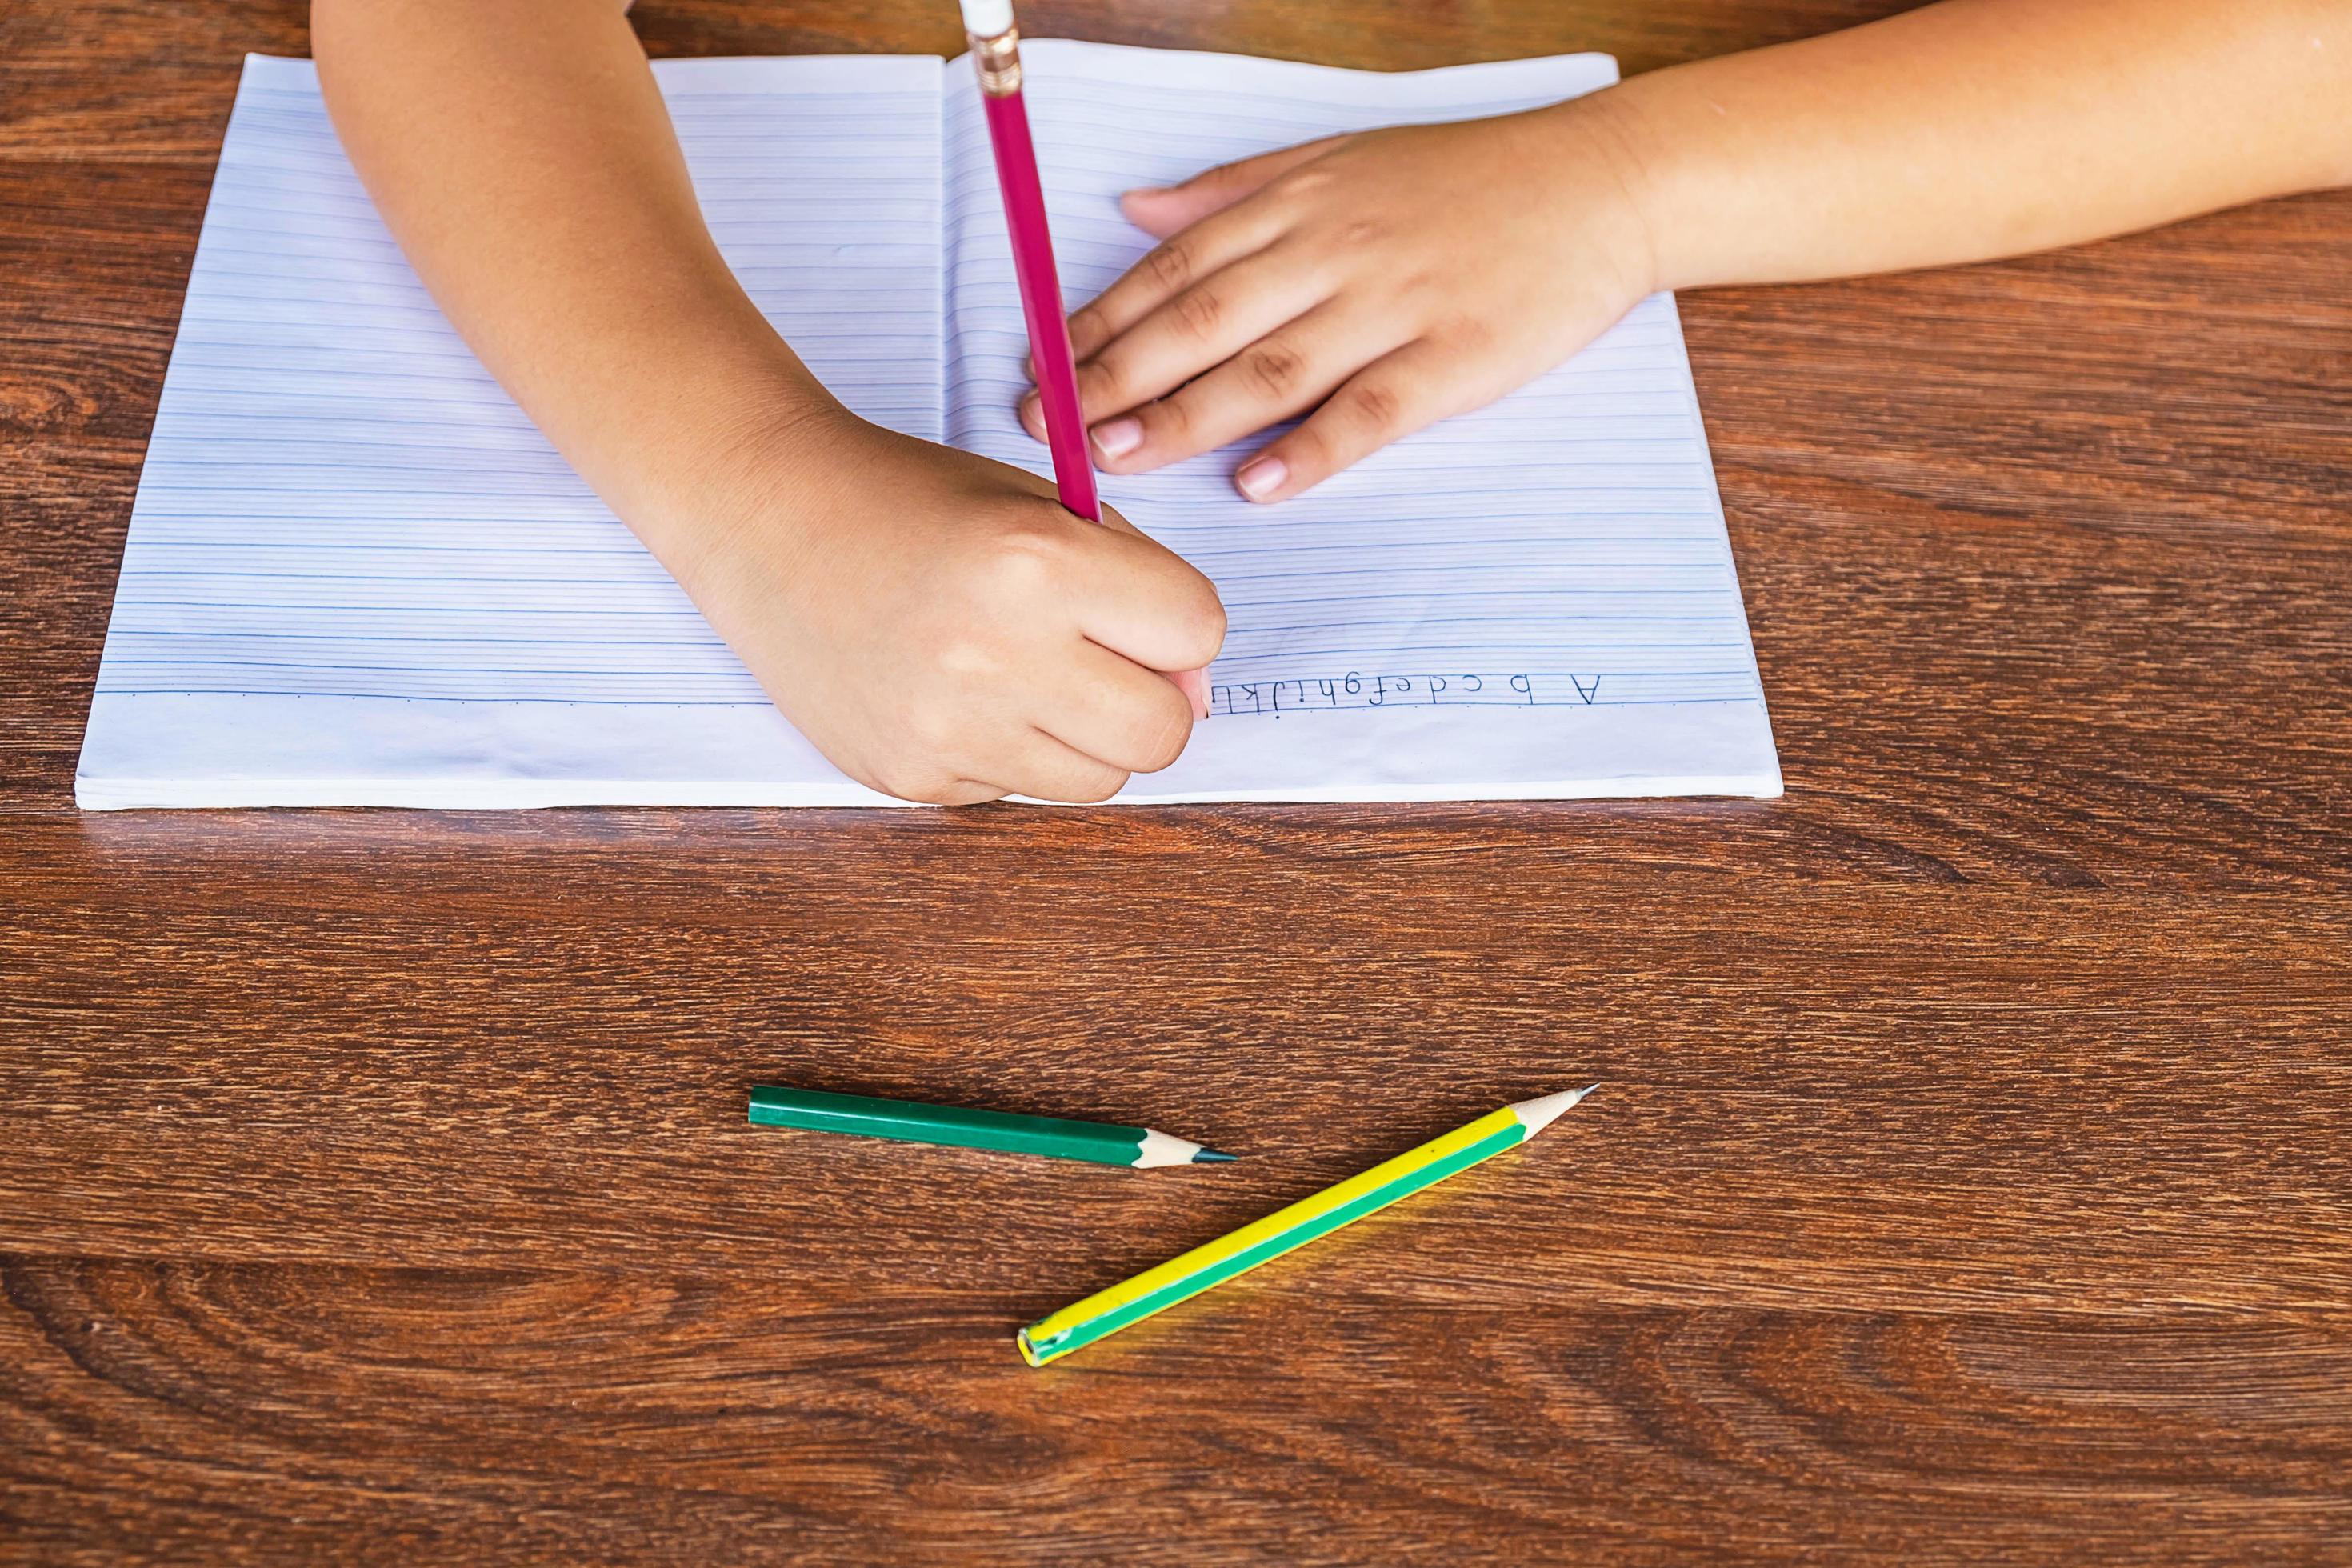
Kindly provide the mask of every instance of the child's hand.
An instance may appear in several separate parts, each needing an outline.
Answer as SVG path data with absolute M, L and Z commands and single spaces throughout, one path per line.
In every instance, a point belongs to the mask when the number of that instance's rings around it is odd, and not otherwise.
M 1311 409 L 1314 415 L 1241 468 L 1235 482 L 1252 500 L 1286 500 L 1426 423 L 1486 404 L 1566 359 L 1650 291 L 1654 261 L 1605 109 L 1585 100 L 1493 121 L 1400 128 L 1307 144 L 1211 171 L 1172 189 L 1129 192 L 1122 205 L 1130 220 L 1166 241 L 1070 321 L 1083 404 L 1101 466 L 1113 472 L 1137 472 L 1209 450 Z M 1032 434 L 1043 436 L 1034 393 L 1020 411 Z
M 787 431 L 738 502 L 700 506 L 709 525 L 690 559 L 673 563 L 686 586 L 790 719 L 836 765 L 867 786 L 910 799 L 960 805 L 1015 794 L 1064 801 L 1098 801 L 1117 792 L 1132 773 L 1164 769 L 1186 744 L 1197 710 L 1162 670 L 1195 671 L 1212 660 L 1223 637 L 1224 616 L 1213 587 L 1201 574 L 1114 516 L 1105 526 L 1077 519 L 1056 503 L 1051 485 L 1006 466 L 886 431 L 832 412 Z

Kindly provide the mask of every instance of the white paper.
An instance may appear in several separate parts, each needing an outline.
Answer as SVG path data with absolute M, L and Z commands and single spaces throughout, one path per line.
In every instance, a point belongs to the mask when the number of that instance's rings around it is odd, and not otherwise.
M 895 804 L 845 779 L 784 721 L 688 600 L 473 360 L 404 264 L 333 141 L 308 62 L 249 58 L 207 215 L 137 503 L 77 784 L 83 806 Z M 1112 503 L 1216 579 L 1231 616 L 1212 713 L 1175 768 L 1134 781 L 1121 800 L 1465 798 L 1780 792 L 1778 769 L 1672 301 L 1660 296 L 1568 366 L 1494 407 L 1417 435 L 1296 502 L 1258 509 L 1231 495 L 1234 451 L 1105 486 Z M 968 65 L 919 57 L 659 62 L 656 68 L 714 235 L 756 302 L 838 395 L 868 418 L 1045 471 L 1046 458 L 1010 417 L 1026 344 Z M 1149 245 L 1117 216 L 1116 192 L 1312 136 L 1405 120 L 1456 119 L 1558 100 L 1612 79 L 1606 58 L 1585 56 L 1392 77 L 1221 57 L 1031 41 L 1028 87 L 1066 291 L 1074 303 L 1100 289 Z

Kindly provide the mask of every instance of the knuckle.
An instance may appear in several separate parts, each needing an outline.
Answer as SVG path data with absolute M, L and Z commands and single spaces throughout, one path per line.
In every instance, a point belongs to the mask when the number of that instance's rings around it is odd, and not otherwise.
M 1180 240 L 1161 245 L 1148 254 L 1142 264 L 1146 275 L 1161 289 L 1171 291 L 1183 288 L 1191 279 L 1193 270 L 1193 260 L 1189 247 Z
M 1190 190 L 1222 190 L 1245 182 L 1260 159 L 1254 155 L 1211 167 L 1183 183 L 1182 188 Z
M 918 707 L 907 716 L 904 727 L 908 737 L 920 755 L 920 760 L 898 763 L 893 766 L 917 779 L 949 777 L 941 770 L 941 760 L 952 751 L 961 738 L 961 725 L 954 710 L 944 703 L 927 703 Z
M 1087 363 L 1077 367 L 1077 379 L 1082 396 L 1091 391 L 1113 392 L 1124 385 L 1130 373 L 1129 357 L 1123 343 L 1108 346 Z
M 1353 384 L 1343 396 L 1343 412 L 1355 426 L 1367 430 L 1382 431 L 1392 428 L 1402 420 L 1402 399 L 1394 388 L 1381 382 L 1367 381 Z
M 1328 192 L 1338 180 L 1327 160 L 1318 157 L 1279 176 L 1267 187 L 1295 200 L 1311 201 Z
M 1494 346 L 1496 335 L 1486 321 L 1466 315 L 1450 316 L 1435 325 L 1432 335 L 1441 339 L 1456 353 L 1472 355 L 1483 354 Z
M 1076 367 L 1076 379 L 1081 405 L 1090 408 L 1116 395 L 1121 384 L 1118 363 L 1108 355 L 1102 358 L 1083 363 Z
M 949 639 L 935 651 L 934 661 L 940 674 L 961 681 L 976 681 L 987 679 L 997 671 L 998 662 L 993 651 L 973 636 L 961 636 Z
M 1189 438 L 1196 422 L 1196 416 L 1189 398 L 1179 396 L 1157 402 L 1139 413 L 1146 426 L 1148 437 L 1163 444 L 1181 443 Z
M 1020 523 L 1003 529 L 990 543 L 980 567 L 981 579 L 991 596 L 1026 600 L 1051 590 L 1060 582 L 1068 545 L 1058 531 L 1034 523 Z
M 1190 289 L 1177 297 L 1171 304 L 1171 317 L 1178 330 L 1193 340 L 1205 340 L 1214 336 L 1226 313 L 1225 304 L 1215 290 L 1203 287 Z
M 1446 281 L 1433 270 L 1416 269 L 1402 274 L 1393 280 L 1392 287 L 1399 297 L 1418 301 L 1425 301 L 1444 295 Z
M 1286 399 L 1294 393 L 1305 374 L 1305 364 L 1302 357 L 1295 351 L 1284 345 L 1269 342 L 1257 344 L 1244 354 L 1239 369 L 1251 389 L 1267 399 Z
M 1090 379 L 1082 366 L 1078 378 L 1082 403 L 1098 395 L 1109 404 L 1122 407 L 1136 402 L 1142 384 L 1142 371 L 1129 343 L 1124 340 L 1102 351 L 1092 363 L 1097 372 Z
M 1304 475 L 1321 476 L 1332 470 L 1334 452 L 1331 409 L 1328 404 L 1325 409 L 1299 426 L 1279 443 L 1280 454 L 1285 460 L 1295 483 Z
M 1357 216 L 1340 223 L 1334 237 L 1337 247 L 1344 251 L 1360 251 L 1375 247 L 1390 237 L 1390 226 L 1384 220 L 1368 216 Z

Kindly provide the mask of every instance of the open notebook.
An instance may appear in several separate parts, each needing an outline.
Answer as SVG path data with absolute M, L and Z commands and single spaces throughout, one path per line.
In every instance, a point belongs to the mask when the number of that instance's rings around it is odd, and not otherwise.
M 252 57 L 236 98 L 138 495 L 77 783 L 83 806 L 887 804 L 840 775 L 784 721 L 677 588 L 478 365 L 407 268 L 338 148 L 308 62 Z M 1408 439 L 1293 503 L 1260 509 L 1233 495 L 1234 451 L 1106 485 L 1106 499 L 1218 583 L 1232 630 L 1212 673 L 1213 709 L 1174 768 L 1135 780 L 1121 799 L 1435 799 L 1780 793 L 1776 757 L 1673 300 L 1656 296 L 1567 366 L 1494 406 Z M 1047 472 L 1046 456 L 1013 420 L 1026 341 L 971 68 L 924 56 L 675 60 L 656 67 L 715 237 L 754 300 L 838 396 L 874 421 Z M 1590 55 L 1389 76 L 1237 58 L 1034 40 L 1024 47 L 1029 97 L 1065 283 L 1074 303 L 1098 292 L 1149 245 L 1117 213 L 1116 193 L 1306 138 L 1384 123 L 1481 116 L 1559 100 L 1612 81 L 1613 63 Z

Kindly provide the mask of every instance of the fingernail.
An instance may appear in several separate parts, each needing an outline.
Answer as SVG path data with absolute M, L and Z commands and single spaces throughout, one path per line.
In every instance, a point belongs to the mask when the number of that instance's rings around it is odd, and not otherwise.
M 1139 420 L 1132 416 L 1121 416 L 1093 427 L 1091 434 L 1097 449 L 1107 458 L 1117 458 L 1133 450 L 1142 443 L 1143 432 Z
M 1042 428 L 1042 416 L 1040 410 L 1040 399 L 1034 393 L 1023 397 L 1017 407 L 1017 416 L 1024 427 Z
M 1236 483 L 1241 491 L 1251 500 L 1264 500 L 1282 486 L 1287 477 L 1286 465 L 1276 457 L 1261 457 L 1244 466 L 1236 474 Z
M 1210 715 L 1210 705 L 1206 669 L 1196 669 L 1179 673 L 1172 677 L 1179 688 L 1190 700 L 1195 720 L 1204 720 Z

